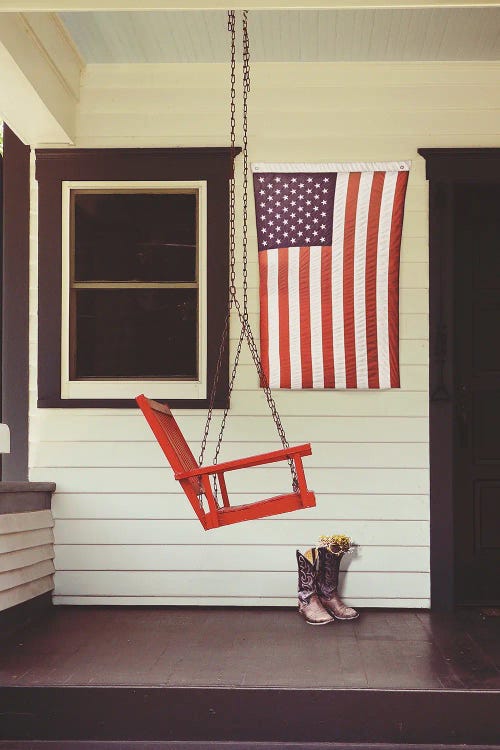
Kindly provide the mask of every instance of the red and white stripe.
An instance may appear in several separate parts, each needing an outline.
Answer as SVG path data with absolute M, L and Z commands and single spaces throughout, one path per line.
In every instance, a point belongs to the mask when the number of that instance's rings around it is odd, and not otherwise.
M 398 169 L 359 171 L 345 169 L 337 174 L 334 200 L 332 245 L 279 248 L 259 252 L 261 316 L 261 353 L 263 363 L 271 388 L 297 388 L 380 389 L 399 387 L 399 251 L 408 171 L 398 164 Z

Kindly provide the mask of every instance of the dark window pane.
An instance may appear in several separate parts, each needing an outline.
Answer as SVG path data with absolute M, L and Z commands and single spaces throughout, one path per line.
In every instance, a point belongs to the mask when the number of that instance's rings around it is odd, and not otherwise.
M 153 377 L 197 379 L 197 289 L 120 289 L 115 290 L 75 290 L 76 302 L 76 371 L 73 377 L 80 378 L 90 377 L 131 378 Z
M 74 193 L 75 255 L 75 280 L 80 281 L 192 281 L 196 281 L 196 250 L 197 202 L 195 193 L 134 194 L 122 193 L 109 194 L 89 193 Z

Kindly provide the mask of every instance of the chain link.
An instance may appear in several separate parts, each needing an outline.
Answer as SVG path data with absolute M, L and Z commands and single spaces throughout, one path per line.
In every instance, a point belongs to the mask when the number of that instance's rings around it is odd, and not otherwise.
M 242 312 L 238 301 L 236 301 L 236 306 L 249 348 L 251 355 L 259 377 L 260 383 L 277 429 L 277 431 L 284 449 L 289 448 L 289 443 L 286 437 L 285 431 L 280 418 L 274 398 L 270 387 L 258 352 L 258 348 L 249 323 L 248 316 L 246 318 Z M 298 478 L 293 460 L 289 458 L 288 463 L 291 471 L 293 489 L 296 493 L 299 489 Z
M 248 222 L 248 95 L 250 91 L 250 51 L 248 29 L 248 11 L 243 11 L 242 25 L 243 47 L 243 91 L 242 95 L 243 103 L 242 132 L 243 130 L 243 208 L 242 243 L 243 277 L 243 311 L 245 319 L 248 321 L 248 240 L 247 232 Z
M 229 306 L 227 311 L 220 344 L 213 385 L 211 391 L 209 405 L 205 427 L 200 449 L 198 461 L 199 466 L 202 466 L 212 418 L 216 392 L 216 387 L 219 379 L 228 338 L 230 315 L 230 309 Z
M 236 41 L 235 12 L 231 9 L 228 13 L 228 29 L 231 35 L 231 53 L 230 76 L 230 133 L 231 155 L 231 170 L 232 168 L 229 190 L 230 194 L 229 199 L 230 204 L 229 209 L 229 235 L 230 267 L 229 310 L 231 306 L 231 300 L 236 296 L 235 248 L 235 168 L 236 118 Z
M 232 171 L 229 192 L 229 231 L 230 277 L 228 306 L 211 393 L 208 413 L 199 458 L 199 465 L 202 466 L 214 407 L 216 390 L 229 337 L 230 314 L 232 309 L 236 310 L 241 325 L 241 329 L 228 387 L 228 400 L 224 410 L 213 463 L 217 464 L 229 410 L 230 401 L 242 348 L 243 340 L 246 339 L 262 387 L 284 450 L 290 447 L 260 358 L 257 345 L 250 326 L 248 312 L 248 109 L 248 95 L 250 91 L 250 51 L 248 29 L 248 12 L 243 10 L 242 19 L 243 47 L 243 120 L 242 124 L 243 146 L 243 222 L 242 235 L 243 267 L 243 309 L 236 294 L 235 247 L 235 183 L 234 172 L 236 129 L 236 37 L 235 13 L 232 9 L 228 13 L 228 29 L 231 35 L 230 102 L 230 112 Z M 292 477 L 293 490 L 298 492 L 298 480 L 293 459 L 288 459 Z M 218 488 L 217 477 L 213 478 L 215 500 L 217 504 Z

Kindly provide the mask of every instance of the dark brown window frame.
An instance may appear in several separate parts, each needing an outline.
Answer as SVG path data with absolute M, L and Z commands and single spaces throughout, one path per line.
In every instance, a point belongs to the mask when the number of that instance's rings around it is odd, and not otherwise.
M 210 393 L 216 368 L 220 335 L 224 325 L 229 277 L 228 245 L 229 241 L 229 182 L 232 172 L 233 151 L 229 148 L 215 148 L 115 149 L 36 149 L 36 175 L 39 193 L 38 232 L 38 317 L 38 407 L 43 408 L 135 408 L 134 399 L 84 398 L 61 398 L 61 327 L 62 243 L 62 181 L 207 181 L 207 394 Z M 214 402 L 215 408 L 224 408 L 228 402 L 228 352 L 226 351 Z M 203 408 L 208 406 L 208 397 L 203 399 L 173 399 L 168 402 L 176 408 Z M 148 396 L 155 398 L 154 385 L 148 382 Z M 234 156 L 241 150 L 235 149 Z

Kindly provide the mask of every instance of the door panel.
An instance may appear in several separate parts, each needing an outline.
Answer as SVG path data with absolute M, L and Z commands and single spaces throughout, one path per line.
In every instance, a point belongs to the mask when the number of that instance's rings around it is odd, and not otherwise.
M 457 604 L 500 604 L 500 214 L 500 185 L 457 185 L 455 195 L 455 387 L 454 518 Z
M 500 482 L 476 481 L 475 486 L 476 491 L 475 496 L 475 525 L 476 537 L 475 542 L 478 549 L 483 552 L 487 550 L 493 550 L 498 548 L 498 529 L 500 526 Z

